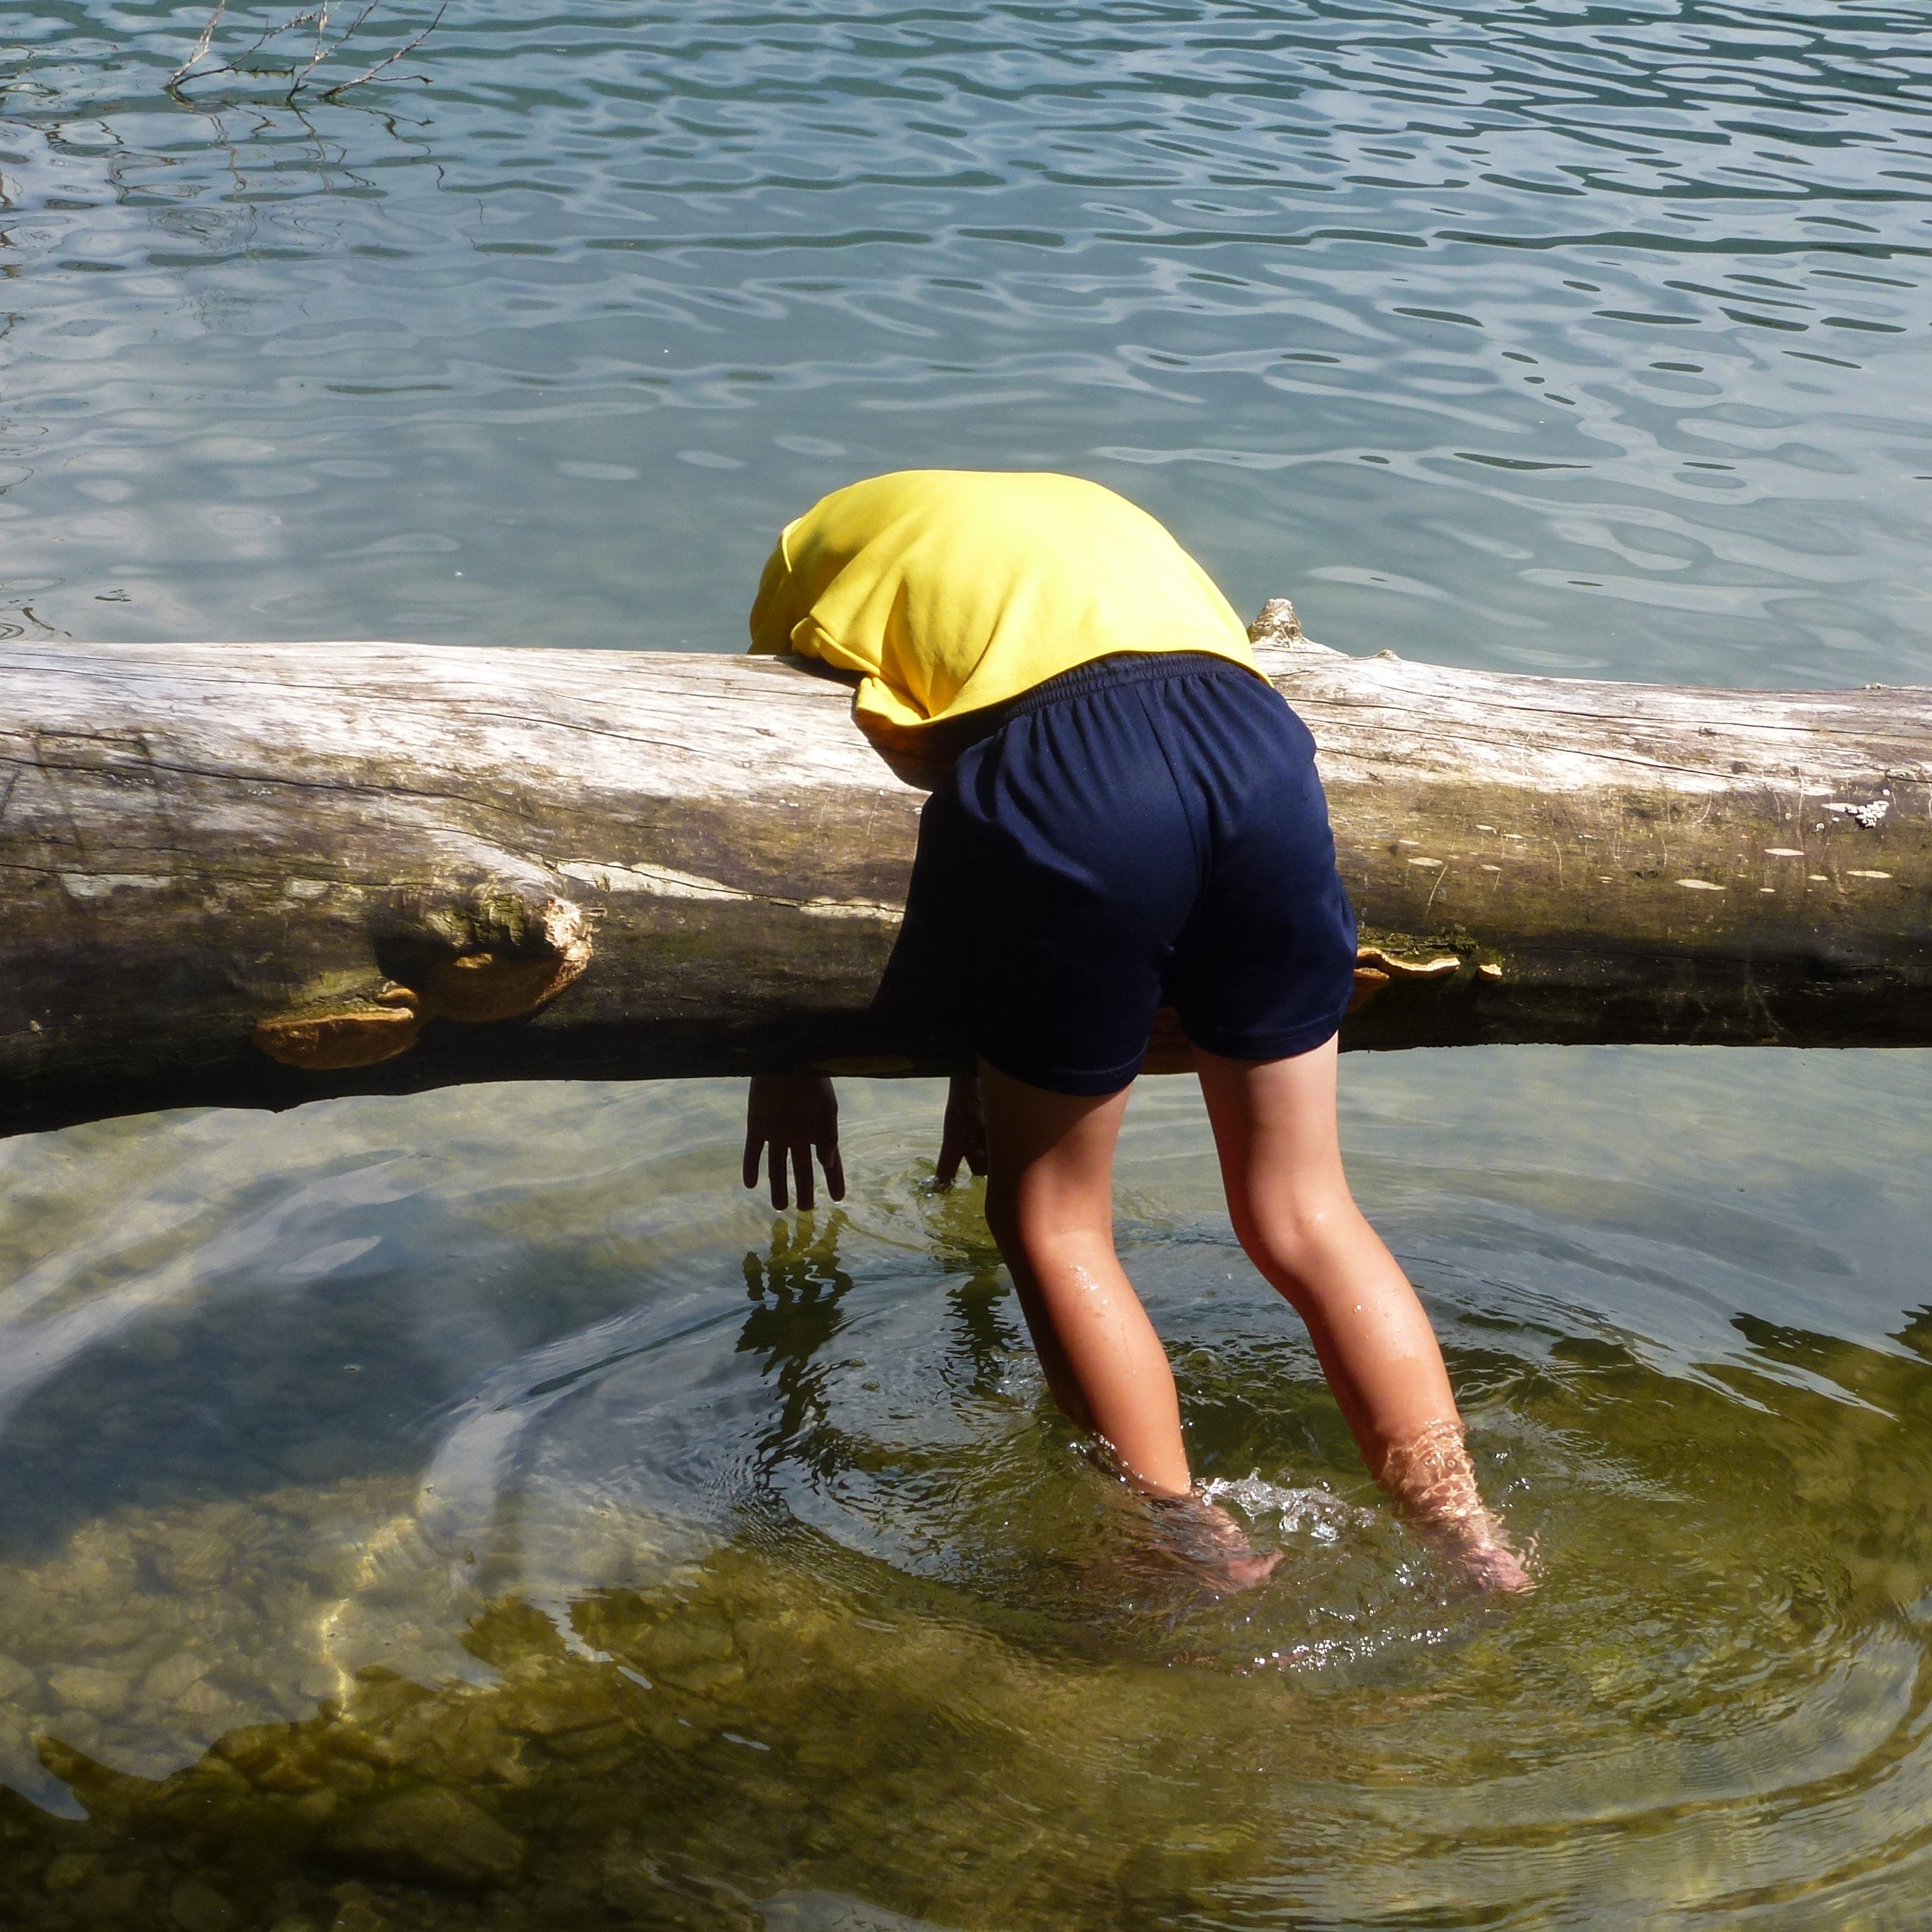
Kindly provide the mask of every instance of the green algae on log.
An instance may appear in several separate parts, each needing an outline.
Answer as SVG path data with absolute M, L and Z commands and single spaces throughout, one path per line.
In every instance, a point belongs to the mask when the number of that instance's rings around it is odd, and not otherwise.
M 818 1066 L 874 1073 L 944 1070 L 944 1042 L 887 1034 L 866 1012 L 896 934 L 922 796 L 917 770 L 890 766 L 854 728 L 842 682 L 794 662 L 707 655 L 329 644 L 110 646 L 10 643 L 0 657 L 0 1131 L 22 1131 L 182 1104 L 262 1106 L 486 1079 L 675 1077 Z M 1265 668 L 1313 730 L 1366 954 L 1345 1046 L 1378 1048 L 1519 1042 L 1925 1045 L 1932 1030 L 1932 690 L 1754 693 L 1502 676 L 1334 652 L 1305 640 L 1286 600 L 1274 601 L 1254 626 Z

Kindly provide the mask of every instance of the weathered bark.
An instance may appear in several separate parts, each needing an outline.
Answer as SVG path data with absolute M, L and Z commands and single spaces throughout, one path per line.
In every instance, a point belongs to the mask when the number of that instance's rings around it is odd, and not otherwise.
M 492 1078 L 673 1076 L 825 1064 L 882 1072 L 942 1064 L 935 1042 L 886 1036 L 865 1011 L 895 936 L 922 797 L 854 729 L 843 685 L 794 664 L 739 657 L 378 645 L 57 646 L 0 646 L 0 1132 L 190 1103 L 284 1106 L 313 1098 Z M 1771 694 L 1516 678 L 1340 655 L 1305 643 L 1279 602 L 1257 624 L 1268 669 L 1316 734 L 1347 879 L 1370 951 L 1346 1043 L 1376 1048 L 1505 1040 L 1932 1044 L 1932 691 Z

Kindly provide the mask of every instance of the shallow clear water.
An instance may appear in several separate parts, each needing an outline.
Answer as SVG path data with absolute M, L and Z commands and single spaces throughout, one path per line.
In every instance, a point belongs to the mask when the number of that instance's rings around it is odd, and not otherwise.
M 1932 1128 L 1923 1057 L 1522 1052 L 1358 1063 L 1346 1111 L 1358 1183 L 1439 1321 L 1491 1490 L 1540 1551 L 1542 1588 L 1504 1610 L 1460 1594 L 1376 1503 L 1298 1330 L 1230 1243 L 1197 1102 L 1184 1082 L 1152 1082 L 1134 1103 L 1122 1162 L 1123 1242 L 1178 1362 L 1196 1460 L 1286 1558 L 1267 1591 L 1216 1602 L 1161 1562 L 1136 1509 L 1053 1417 L 971 1198 L 923 1184 L 938 1095 L 928 1082 L 851 1088 L 849 1202 L 832 1214 L 779 1219 L 734 1188 L 736 1089 L 506 1088 L 324 1107 L 268 1122 L 221 1114 L 109 1124 L 8 1146 L 5 1322 L 7 1776 L 45 1806 L 107 1820 L 106 1844 L 47 1820 L 14 1848 L 23 1895 L 51 1856 L 98 1859 L 74 1885 L 212 1883 L 244 1923 L 348 1910 L 364 1884 L 405 1923 L 476 1924 L 480 1887 L 518 1924 L 747 1923 L 758 1900 L 852 1898 L 944 1925 L 1659 1924 L 1696 1908 L 1749 1925 L 1909 1924 L 1932 1874 L 1925 1654 L 1932 1610 L 1932 1315 L 1924 1304 L 1921 1155 Z M 394 1815 L 424 1788 L 467 1810 Z
M 1916 1926 L 1932 1877 L 1932 1493 L 1931 1070 L 1924 1055 L 1522 1052 L 1399 1056 L 1348 1066 L 1345 1127 L 1357 1184 L 1442 1324 L 1487 1483 L 1540 1553 L 1542 1588 L 1504 1610 L 1459 1596 L 1366 1485 L 1301 1335 L 1230 1244 L 1198 1104 L 1183 1082 L 1148 1083 L 1122 1155 L 1122 1240 L 1178 1364 L 1196 1460 L 1285 1559 L 1265 1592 L 1204 1599 L 1052 1413 L 970 1192 L 925 1190 L 938 1096 L 923 1084 L 848 1085 L 853 1196 L 838 1213 L 777 1219 L 737 1190 L 731 1088 L 479 1089 L 256 1117 L 164 1116 L 0 1144 L 0 1923 L 360 1932 L 403 1926 L 1148 1927 Z M 456 8 L 382 86 L 295 111 L 230 80 L 164 94 L 196 10 L 21 0 L 3 19 L 0 604 L 20 628 L 77 638 L 353 636 L 731 649 L 773 526 L 823 488 L 896 463 L 1051 464 L 1112 482 L 1166 517 L 1246 608 L 1286 591 L 1327 642 L 1462 662 L 1753 685 L 1930 680 L 1932 28 L 1912 8 L 686 5 Z M 428 14 L 392 0 L 385 52 Z

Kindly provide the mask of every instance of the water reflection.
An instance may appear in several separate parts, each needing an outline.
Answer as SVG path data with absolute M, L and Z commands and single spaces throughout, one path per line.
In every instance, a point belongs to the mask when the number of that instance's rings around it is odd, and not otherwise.
M 831 1366 L 817 1360 L 844 1325 L 839 1305 L 853 1288 L 853 1277 L 838 1266 L 838 1243 L 842 1228 L 849 1225 L 842 1211 L 834 1208 L 818 1227 L 808 1216 L 775 1223 L 767 1253 L 746 1252 L 743 1265 L 747 1296 L 754 1304 L 735 1345 L 737 1351 L 758 1357 L 759 1372 L 772 1384 L 778 1399 L 777 1412 L 759 1440 L 759 1454 L 767 1466 L 780 1457 L 795 1459 L 818 1477 L 826 1475 L 838 1457 L 836 1424 L 828 1409 L 827 1394 Z
M 1293 1321 L 1247 1269 L 1223 1223 L 1210 1138 L 1184 1083 L 1153 1083 L 1130 1114 L 1120 1170 L 1123 1248 L 1175 1357 L 1195 1459 L 1282 1561 L 1268 1590 L 1216 1602 L 1147 1562 L 1147 1526 L 1047 1402 L 969 1191 L 925 1184 L 931 1091 L 854 1086 L 844 1207 L 780 1220 L 735 1187 L 736 1090 L 476 1090 L 259 1122 L 220 1114 L 90 1129 L 8 1145 L 1 1233 L 22 1340 L 94 1304 L 119 1312 L 32 1385 L 6 1424 L 33 1480 L 8 1492 L 0 1601 L 0 1909 L 8 1924 L 416 1926 L 632 1923 L 830 1924 L 850 1906 L 934 1924 L 1331 1924 L 1355 1917 L 1640 1925 L 1696 1908 L 1795 1928 L 1893 1919 L 1922 1888 L 1932 1772 L 1923 1747 L 1932 1592 L 1932 1323 L 1918 1253 L 1918 1177 L 1931 1129 L 1918 1057 L 1532 1053 L 1411 1057 L 1351 1066 L 1346 1130 L 1364 1196 L 1424 1288 L 1467 1402 L 1486 1480 L 1541 1550 L 1544 1588 L 1506 1612 L 1456 1592 L 1375 1496 Z M 1597 1172 L 1634 1112 L 1653 1125 L 1612 1186 Z M 92 1208 L 104 1174 L 121 1192 L 115 1228 Z

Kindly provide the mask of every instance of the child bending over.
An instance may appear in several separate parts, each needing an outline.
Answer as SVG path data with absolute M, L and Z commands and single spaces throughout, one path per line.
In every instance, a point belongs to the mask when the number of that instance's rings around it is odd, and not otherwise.
M 1156 520 L 1099 484 L 1053 474 L 921 471 L 878 477 L 833 493 L 784 530 L 764 575 L 751 620 L 754 652 L 802 653 L 857 676 L 856 720 L 882 746 L 941 768 L 922 816 L 904 928 L 879 995 L 890 1012 L 937 988 L 976 1052 L 979 1075 L 952 1082 L 938 1175 L 947 1185 L 962 1160 L 987 1174 L 986 1212 L 1057 1403 L 1156 1497 L 1192 1494 L 1174 1380 L 1162 1346 L 1115 1254 L 1111 1215 L 1113 1150 L 1157 1008 L 1174 1007 L 1198 1070 L 1234 1228 L 1248 1256 L 1306 1322 L 1328 1380 L 1375 1479 L 1469 1577 L 1489 1587 L 1520 1591 L 1530 1580 L 1479 1497 L 1440 1348 L 1411 1284 L 1352 1198 L 1338 1148 L 1336 1034 L 1352 989 L 1355 936 L 1307 730 L 1259 672 L 1240 622 L 1206 574 Z M 766 1156 L 773 1204 L 784 1206 L 788 1158 L 802 1207 L 812 1205 L 814 1150 L 834 1199 L 844 1196 L 831 1082 L 802 1074 L 752 1081 L 743 1178 L 752 1186 Z M 1264 1562 L 1221 1562 L 1232 1581 L 1258 1581 Z

